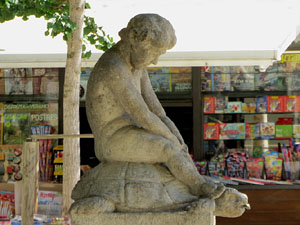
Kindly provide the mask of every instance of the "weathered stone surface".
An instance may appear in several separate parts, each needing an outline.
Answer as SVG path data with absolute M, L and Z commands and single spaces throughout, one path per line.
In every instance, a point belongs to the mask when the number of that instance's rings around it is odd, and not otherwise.
M 174 213 L 167 212 L 162 213 L 114 213 L 106 214 L 84 215 L 80 215 L 72 214 L 72 225 L 177 225 L 175 224 L 182 225 L 215 225 L 215 218 L 211 212 L 204 212 L 200 214 L 192 214 L 185 212 L 172 212 Z
M 236 216 L 241 214 L 246 206 L 244 196 L 236 191 L 225 190 L 224 186 L 200 175 L 192 160 L 182 137 L 175 125 L 167 116 L 152 88 L 146 68 L 151 63 L 156 63 L 159 56 L 175 45 L 176 39 L 174 30 L 169 21 L 156 14 L 140 14 L 131 19 L 126 28 L 120 30 L 121 41 L 102 55 L 93 69 L 87 85 L 86 102 L 86 109 L 89 123 L 95 138 L 95 154 L 102 163 L 84 175 L 73 190 L 72 197 L 75 201 L 71 207 L 72 224 L 107 224 L 165 224 L 213 224 L 213 215 L 230 216 Z M 237 204 L 232 207 L 232 198 Z M 223 205 L 223 200 L 229 203 Z M 215 211 L 215 198 L 217 206 Z
M 72 225 L 133 225 L 173 225 L 177 224 L 192 225 L 215 225 L 215 217 L 212 212 L 213 212 L 215 206 L 213 200 L 207 199 L 203 199 L 199 201 L 193 203 L 189 209 L 185 211 L 165 212 L 139 213 L 117 213 L 82 213 L 84 214 L 79 213 L 75 210 L 71 210 Z

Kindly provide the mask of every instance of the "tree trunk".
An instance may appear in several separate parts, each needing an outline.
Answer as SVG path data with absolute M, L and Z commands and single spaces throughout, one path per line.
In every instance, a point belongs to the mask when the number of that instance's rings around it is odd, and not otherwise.
M 80 100 L 79 96 L 80 84 L 81 64 L 82 42 L 83 24 L 85 1 L 83 0 L 69 0 L 70 8 L 70 16 L 71 22 L 76 24 L 76 29 L 67 43 L 68 47 L 67 52 L 67 57 L 65 74 L 64 93 L 63 105 L 64 111 L 63 115 L 64 123 L 64 134 L 70 135 L 71 134 L 80 134 L 79 123 L 79 106 Z M 68 215 L 68 211 L 72 203 L 71 194 L 73 188 L 80 178 L 80 142 L 79 138 L 66 138 L 64 141 L 64 158 L 63 169 L 64 173 L 63 180 L 63 207 L 62 212 L 64 216 Z

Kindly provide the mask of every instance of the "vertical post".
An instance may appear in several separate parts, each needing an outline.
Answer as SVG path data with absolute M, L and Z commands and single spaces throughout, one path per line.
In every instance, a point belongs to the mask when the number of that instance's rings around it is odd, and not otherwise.
M 197 161 L 204 158 L 203 141 L 203 116 L 202 107 L 201 86 L 201 68 L 199 67 L 192 67 L 192 78 L 193 106 L 193 151 L 194 157 Z
M 22 156 L 22 168 L 23 172 L 22 189 L 22 206 L 21 210 L 22 220 L 22 225 L 33 225 L 33 216 L 36 209 L 37 203 L 38 188 L 38 184 L 39 154 L 39 142 L 25 141 Z

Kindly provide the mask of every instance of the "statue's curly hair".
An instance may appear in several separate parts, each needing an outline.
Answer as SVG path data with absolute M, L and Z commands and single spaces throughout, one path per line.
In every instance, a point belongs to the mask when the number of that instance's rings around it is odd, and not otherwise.
M 156 14 L 138 14 L 130 20 L 126 28 L 124 28 L 118 33 L 122 40 L 132 38 L 136 41 L 152 41 L 154 45 L 160 47 L 164 47 L 168 49 L 172 48 L 176 43 L 176 39 L 175 32 L 170 22 L 166 19 Z

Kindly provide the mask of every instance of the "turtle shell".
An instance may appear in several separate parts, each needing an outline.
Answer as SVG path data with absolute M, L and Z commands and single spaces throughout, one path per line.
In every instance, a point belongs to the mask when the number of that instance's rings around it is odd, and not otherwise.
M 103 162 L 82 176 L 80 180 L 76 185 L 72 193 L 72 199 L 77 200 L 97 196 L 112 200 L 116 204 L 116 208 L 120 211 L 141 211 L 150 209 L 153 211 L 157 210 L 175 208 L 184 203 L 188 203 L 197 199 L 197 197 L 190 194 L 188 187 L 174 177 L 170 172 L 167 167 L 161 164 L 151 164 L 124 162 Z

